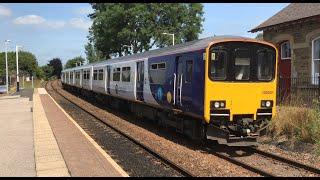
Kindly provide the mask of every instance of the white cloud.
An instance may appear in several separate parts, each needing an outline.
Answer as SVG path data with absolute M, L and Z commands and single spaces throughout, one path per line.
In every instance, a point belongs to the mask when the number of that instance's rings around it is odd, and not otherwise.
M 72 18 L 69 22 L 69 23 L 72 27 L 81 29 L 86 30 L 88 30 L 92 23 L 91 21 L 84 20 L 80 18 Z
M 16 18 L 13 22 L 13 23 L 18 24 L 41 24 L 45 22 L 46 21 L 43 17 L 35 15 L 25 15 L 27 16 L 23 16 Z
M 27 16 L 22 16 L 17 18 L 13 20 L 13 23 L 19 25 L 34 25 L 51 28 L 54 29 L 58 29 L 62 28 L 66 26 L 83 30 L 88 30 L 92 23 L 93 22 L 89 20 L 85 20 L 81 18 L 73 18 L 68 21 L 68 22 L 61 20 L 47 20 L 44 18 L 40 16 L 36 15 L 25 15 Z
M 65 21 L 47 21 L 46 20 L 45 25 L 51 28 L 58 29 L 63 27 L 67 24 L 66 23 Z
M 93 8 L 92 10 L 91 6 L 87 7 L 83 7 L 79 8 L 74 11 L 76 14 L 87 15 L 91 13 L 93 13 Z
M 0 16 L 10 16 L 12 14 L 10 9 L 9 9 L 4 6 L 0 5 Z

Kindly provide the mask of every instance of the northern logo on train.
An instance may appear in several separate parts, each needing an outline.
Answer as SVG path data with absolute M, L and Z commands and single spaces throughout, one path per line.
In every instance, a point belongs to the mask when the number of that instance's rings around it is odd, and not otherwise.
M 163 90 L 162 87 L 158 87 L 156 95 L 156 99 L 160 101 L 162 101 L 163 94 Z

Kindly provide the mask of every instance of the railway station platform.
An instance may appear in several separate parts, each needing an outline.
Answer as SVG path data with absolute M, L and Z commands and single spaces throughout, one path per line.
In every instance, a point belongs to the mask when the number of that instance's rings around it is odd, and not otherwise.
M 69 177 L 67 176 L 78 177 L 83 176 L 90 177 L 94 176 L 117 177 L 125 177 L 129 176 L 84 130 L 62 109 L 46 91 L 44 88 L 38 88 L 31 92 L 27 92 L 27 89 L 12 96 L 6 96 L 0 97 L 0 144 L 1 148 L 0 155 L 1 160 L 0 167 L 0 176 L 31 176 L 45 177 L 58 176 Z

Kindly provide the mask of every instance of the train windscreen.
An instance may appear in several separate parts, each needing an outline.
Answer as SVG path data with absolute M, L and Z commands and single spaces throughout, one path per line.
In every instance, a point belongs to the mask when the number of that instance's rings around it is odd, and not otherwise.
M 274 79 L 275 73 L 276 52 L 274 48 L 270 46 L 262 44 L 251 42 L 226 42 L 224 43 L 215 44 L 210 48 L 209 61 L 209 76 L 211 80 L 216 81 L 270 81 Z

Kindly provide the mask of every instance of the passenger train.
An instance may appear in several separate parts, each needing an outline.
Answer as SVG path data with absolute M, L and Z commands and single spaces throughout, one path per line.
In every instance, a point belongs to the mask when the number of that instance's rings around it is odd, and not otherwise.
M 177 131 L 185 134 L 194 139 L 200 140 L 205 139 L 216 140 L 220 143 L 235 146 L 257 145 L 257 138 L 263 134 L 271 118 L 275 115 L 277 60 L 277 50 L 275 46 L 267 42 L 253 39 L 235 36 L 215 36 L 158 49 L 98 62 L 63 70 L 61 79 L 64 89 L 86 96 L 94 97 L 98 101 L 118 109 L 131 112 L 139 116 L 154 120 L 162 125 L 174 127 Z

